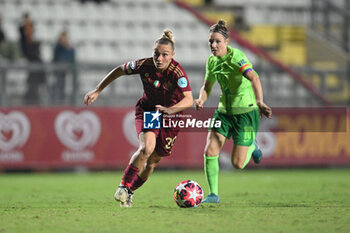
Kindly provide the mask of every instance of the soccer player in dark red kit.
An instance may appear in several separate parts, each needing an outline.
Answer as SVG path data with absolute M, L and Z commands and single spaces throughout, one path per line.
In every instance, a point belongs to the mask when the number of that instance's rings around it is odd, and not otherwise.
M 193 102 L 192 92 L 189 83 L 188 78 L 183 68 L 173 59 L 174 53 L 174 42 L 172 32 L 168 30 L 164 30 L 162 37 L 155 41 L 153 53 L 153 57 L 128 62 L 115 68 L 99 83 L 95 89 L 87 93 L 84 98 L 84 102 L 87 106 L 95 101 L 103 89 L 116 79 L 123 75 L 139 74 L 142 80 L 144 92 L 142 96 L 135 106 L 135 123 L 139 141 L 139 147 L 130 160 L 129 164 L 125 170 L 120 184 L 115 193 L 115 199 L 120 202 L 120 207 L 131 207 L 133 203 L 133 194 L 135 190 L 143 185 L 163 156 L 170 156 L 179 128 L 143 129 L 143 115 L 144 111 L 155 111 L 170 115 L 180 112 L 192 106 Z M 156 113 L 153 117 L 157 117 Z

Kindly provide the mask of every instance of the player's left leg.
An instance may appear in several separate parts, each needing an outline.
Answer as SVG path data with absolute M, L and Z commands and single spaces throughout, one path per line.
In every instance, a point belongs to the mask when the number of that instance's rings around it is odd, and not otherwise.
M 258 110 L 253 110 L 253 111 L 234 116 L 236 122 L 233 126 L 233 132 L 232 136 L 234 143 L 231 159 L 232 164 L 235 168 L 242 169 L 247 165 L 252 157 L 255 163 L 259 163 L 262 157 L 261 150 L 257 146 L 256 141 L 255 141 L 260 122 L 260 118 Z
M 259 147 L 256 141 L 256 139 L 254 142 L 255 148 L 252 154 L 252 158 L 254 162 L 254 163 L 259 164 L 262 158 L 262 152 Z

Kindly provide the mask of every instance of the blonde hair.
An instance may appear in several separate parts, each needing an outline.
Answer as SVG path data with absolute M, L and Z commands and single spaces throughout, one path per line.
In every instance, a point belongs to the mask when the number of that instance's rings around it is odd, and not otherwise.
M 163 35 L 155 41 L 155 44 L 168 44 L 170 43 L 172 47 L 173 51 L 175 48 L 175 42 L 174 37 L 172 31 L 168 29 L 164 29 L 163 31 Z
M 211 26 L 209 30 L 209 33 L 214 33 L 216 32 L 221 34 L 226 38 L 230 37 L 229 36 L 229 31 L 226 25 L 226 22 L 224 20 L 220 19 L 217 23 Z

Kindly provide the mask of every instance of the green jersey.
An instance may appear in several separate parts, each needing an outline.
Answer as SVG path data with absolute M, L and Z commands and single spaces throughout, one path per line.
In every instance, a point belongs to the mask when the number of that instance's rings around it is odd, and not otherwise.
M 255 97 L 250 80 L 244 77 L 245 72 L 249 70 L 253 70 L 252 65 L 242 51 L 228 46 L 226 55 L 220 58 L 212 55 L 207 59 L 205 80 L 212 82 L 218 81 L 222 91 L 218 108 L 219 113 L 233 115 L 246 113 L 258 108 L 257 106 Z

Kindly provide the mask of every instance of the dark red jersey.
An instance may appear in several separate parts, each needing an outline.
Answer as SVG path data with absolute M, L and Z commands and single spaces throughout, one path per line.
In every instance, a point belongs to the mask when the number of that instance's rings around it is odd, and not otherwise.
M 170 107 L 179 102 L 183 99 L 183 92 L 192 91 L 189 83 L 188 78 L 184 70 L 179 63 L 172 59 L 170 64 L 167 69 L 163 72 L 158 71 L 155 66 L 152 58 L 145 58 L 140 60 L 132 61 L 128 62 L 124 64 L 124 69 L 126 74 L 140 74 L 141 79 L 143 84 L 144 91 L 143 95 L 137 103 L 135 108 L 139 107 L 146 111 L 154 111 L 156 105 L 161 105 L 166 107 Z

